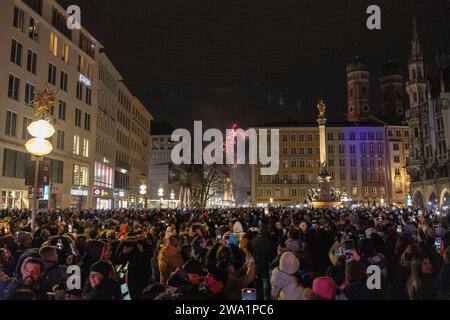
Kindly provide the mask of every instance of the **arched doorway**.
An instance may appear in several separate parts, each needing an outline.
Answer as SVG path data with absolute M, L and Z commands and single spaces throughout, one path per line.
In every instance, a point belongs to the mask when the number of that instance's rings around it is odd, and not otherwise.
M 428 205 L 435 206 L 433 205 L 437 205 L 439 204 L 438 201 L 436 194 L 437 193 L 432 192 L 430 196 L 429 195 Z
M 444 189 L 441 196 L 441 200 L 442 206 L 446 207 L 444 206 L 450 207 L 450 190 L 448 189 Z
M 414 207 L 419 208 L 424 208 L 424 201 L 423 194 L 419 191 L 417 191 L 414 195 L 413 199 L 413 203 Z

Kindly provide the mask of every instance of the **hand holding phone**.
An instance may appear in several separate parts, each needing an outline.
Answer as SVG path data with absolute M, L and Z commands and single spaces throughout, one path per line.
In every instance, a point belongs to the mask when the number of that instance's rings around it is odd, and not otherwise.
M 257 300 L 257 293 L 255 288 L 246 288 L 242 289 L 242 300 Z
M 354 249 L 354 240 L 346 240 L 344 243 L 344 252 L 346 256 L 350 256 L 352 253 Z

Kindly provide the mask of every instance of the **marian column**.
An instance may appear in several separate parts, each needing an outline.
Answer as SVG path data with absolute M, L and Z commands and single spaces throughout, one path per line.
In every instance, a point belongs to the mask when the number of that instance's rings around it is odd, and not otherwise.
M 325 115 L 326 111 L 326 107 L 325 103 L 320 99 L 317 107 L 319 114 L 317 121 L 319 126 L 320 142 L 320 164 L 321 168 L 318 177 L 319 187 L 317 196 L 312 200 L 312 205 L 316 207 L 327 207 L 339 205 L 340 203 L 339 201 L 335 201 L 331 193 L 331 188 L 330 184 L 331 176 L 327 168 L 327 159 L 326 126 L 326 119 Z
M 326 136 L 326 123 L 327 119 L 325 117 L 326 110 L 326 106 L 324 102 L 320 99 L 319 102 L 317 106 L 319 113 L 319 117 L 317 120 L 318 126 L 319 124 L 320 144 L 320 162 L 321 168 L 326 168 L 327 164 L 327 157 Z

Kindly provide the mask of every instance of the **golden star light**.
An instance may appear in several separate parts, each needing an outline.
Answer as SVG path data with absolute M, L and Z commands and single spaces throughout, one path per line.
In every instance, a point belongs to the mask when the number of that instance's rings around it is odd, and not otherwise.
M 50 109 L 57 104 L 56 101 L 55 97 L 57 92 L 57 89 L 53 90 L 49 90 L 49 88 L 45 84 L 43 88 L 41 91 L 37 91 L 35 94 L 35 98 L 30 102 L 30 106 L 34 107 L 36 110 L 36 115 L 37 117 L 41 116 L 44 117 L 48 114 Z

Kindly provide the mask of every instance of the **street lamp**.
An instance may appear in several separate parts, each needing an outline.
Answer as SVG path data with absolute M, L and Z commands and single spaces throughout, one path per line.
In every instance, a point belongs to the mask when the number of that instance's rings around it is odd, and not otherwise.
M 158 195 L 160 198 L 160 209 L 162 206 L 163 200 L 164 190 L 163 188 L 159 188 L 158 191 Z
M 56 105 L 55 97 L 57 90 L 49 90 L 46 84 L 41 91 L 37 91 L 34 99 L 30 102 L 30 106 L 34 107 L 36 111 L 35 116 L 42 118 L 33 122 L 27 127 L 29 134 L 33 137 L 26 142 L 25 147 L 27 151 L 35 157 L 35 164 L 33 196 L 33 206 L 31 220 L 31 229 L 33 236 L 35 231 L 35 223 L 38 205 L 38 191 L 39 165 L 40 157 L 47 155 L 53 150 L 52 144 L 46 139 L 52 137 L 55 132 L 53 125 L 49 121 L 49 119 L 45 119 L 49 112 L 50 108 Z
M 139 187 L 140 191 L 139 192 L 141 196 L 145 196 L 147 193 L 147 186 L 144 184 Z M 144 209 L 147 203 L 146 198 L 145 200 L 145 205 L 144 203 L 143 207 Z M 143 201 L 139 202 L 142 203 L 142 202 Z M 141 198 L 142 200 L 142 197 Z
M 172 202 L 173 206 L 173 208 L 175 208 L 175 204 L 174 201 L 175 197 L 175 193 L 172 191 L 170 194 L 170 198 Z

